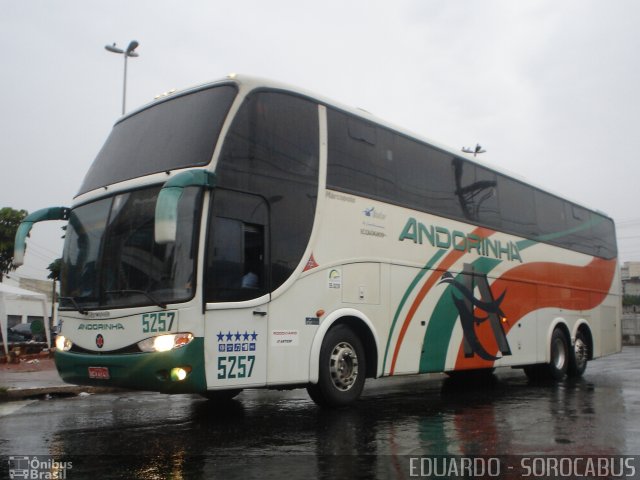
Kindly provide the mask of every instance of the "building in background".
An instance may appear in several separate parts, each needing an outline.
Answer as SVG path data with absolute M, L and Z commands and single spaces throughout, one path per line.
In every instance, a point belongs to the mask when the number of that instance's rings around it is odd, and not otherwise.
M 623 287 L 623 295 L 636 296 L 640 296 L 640 262 L 625 262 L 621 269 L 621 275 Z

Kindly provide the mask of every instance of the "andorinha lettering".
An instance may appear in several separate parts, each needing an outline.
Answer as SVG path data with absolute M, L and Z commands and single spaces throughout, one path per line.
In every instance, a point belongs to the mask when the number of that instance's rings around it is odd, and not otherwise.
M 456 230 L 451 231 L 444 227 L 424 224 L 413 218 L 409 218 L 400 235 L 399 241 L 411 240 L 416 244 L 422 245 L 426 242 L 432 246 L 443 249 L 452 249 L 469 253 L 475 252 L 480 256 L 523 262 L 517 244 L 510 241 L 506 242 L 496 239 L 492 239 L 474 234 L 469 234 Z
M 96 323 L 94 324 L 81 324 L 78 326 L 78 330 L 125 330 L 124 326 L 120 323 L 110 324 L 106 324 Z

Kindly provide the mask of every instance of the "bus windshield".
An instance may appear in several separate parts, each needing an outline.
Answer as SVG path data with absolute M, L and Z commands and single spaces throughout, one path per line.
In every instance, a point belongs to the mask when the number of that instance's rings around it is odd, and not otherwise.
M 210 163 L 222 125 L 237 91 L 231 84 L 196 91 L 167 99 L 131 115 L 116 123 L 110 135 L 88 171 L 79 192 L 81 194 L 118 182 L 147 175 L 186 167 L 203 166 Z
M 195 261 L 197 257 L 197 237 L 202 199 L 201 189 L 193 187 L 185 189 L 178 212 L 178 233 L 175 243 L 161 246 L 154 241 L 154 218 L 155 206 L 160 187 L 156 186 L 119 194 L 77 207 L 71 213 L 66 235 L 61 274 L 62 301 L 61 308 L 71 310 L 126 307 L 150 305 L 162 306 L 191 299 L 195 291 Z

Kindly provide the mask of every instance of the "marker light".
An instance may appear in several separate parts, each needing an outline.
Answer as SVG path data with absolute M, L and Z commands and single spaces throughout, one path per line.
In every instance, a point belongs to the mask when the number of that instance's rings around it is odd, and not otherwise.
M 56 338 L 55 342 L 57 350 L 62 351 L 67 351 L 71 349 L 72 345 L 73 345 L 71 341 L 65 337 L 59 334 Z
M 142 352 L 164 352 L 185 346 L 192 341 L 194 337 L 191 333 L 179 333 L 175 334 L 170 334 L 147 338 L 147 339 L 138 342 L 138 346 Z

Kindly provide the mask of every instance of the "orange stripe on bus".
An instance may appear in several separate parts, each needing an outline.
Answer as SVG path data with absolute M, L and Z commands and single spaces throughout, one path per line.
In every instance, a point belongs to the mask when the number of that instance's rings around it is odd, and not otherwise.
M 506 296 L 501 306 L 507 322 L 503 325 L 506 334 L 528 313 L 544 308 L 552 307 L 576 311 L 592 309 L 601 304 L 609 293 L 615 275 L 617 259 L 608 260 L 595 258 L 587 265 L 582 267 L 550 262 L 537 262 L 518 266 L 506 272 L 491 285 L 492 291 L 499 293 L 506 290 Z M 488 368 L 493 367 L 493 362 L 481 359 L 477 356 L 465 358 L 462 343 L 459 347 L 455 369 Z M 485 322 L 476 328 L 478 337 L 487 352 L 497 356 L 498 348 L 489 322 Z M 476 309 L 476 316 L 484 316 L 483 312 Z

